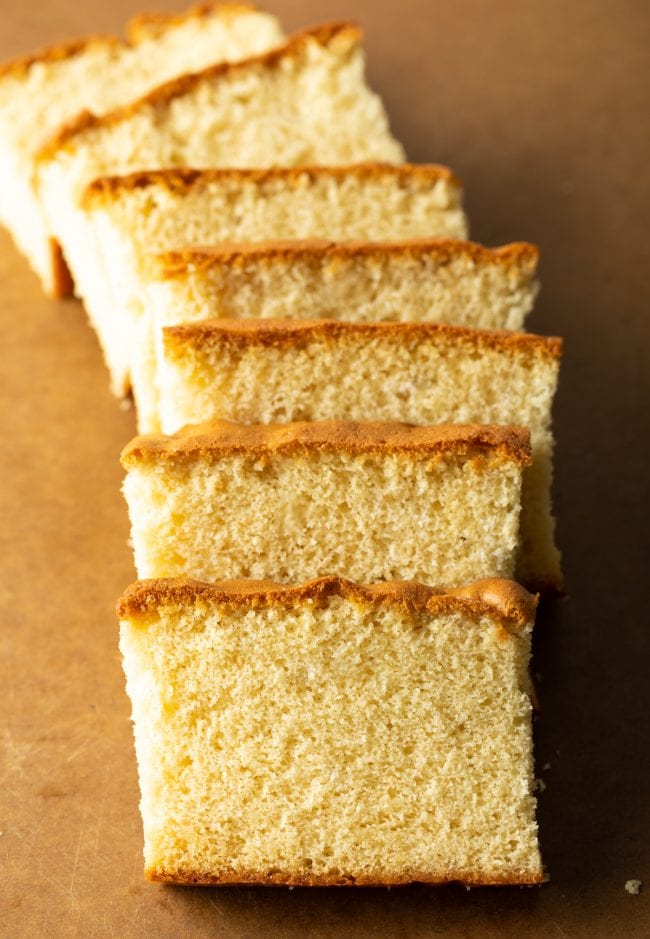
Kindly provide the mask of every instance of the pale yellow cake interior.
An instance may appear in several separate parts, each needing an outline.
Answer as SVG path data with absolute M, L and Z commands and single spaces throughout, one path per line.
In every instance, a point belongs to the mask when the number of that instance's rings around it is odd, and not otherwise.
M 362 454 L 314 451 L 308 454 L 279 454 L 263 457 L 242 453 L 223 456 L 131 461 L 123 487 L 130 513 L 135 561 L 138 577 L 190 576 L 208 580 L 232 578 L 271 578 L 292 584 L 326 574 L 340 574 L 362 582 L 400 579 L 415 580 L 441 587 L 460 585 L 484 576 L 513 577 L 518 540 L 522 467 L 517 462 L 488 454 L 474 459 L 462 454 L 435 458 L 426 454 Z
M 536 883 L 542 879 L 532 783 L 531 711 L 527 676 L 531 626 L 507 628 L 489 611 L 410 612 L 390 605 L 362 604 L 335 596 L 315 605 L 304 600 L 285 607 L 169 600 L 146 612 L 123 616 L 120 642 L 133 710 L 145 838 L 145 866 L 149 878 L 184 882 L 377 883 L 460 880 L 471 883 Z

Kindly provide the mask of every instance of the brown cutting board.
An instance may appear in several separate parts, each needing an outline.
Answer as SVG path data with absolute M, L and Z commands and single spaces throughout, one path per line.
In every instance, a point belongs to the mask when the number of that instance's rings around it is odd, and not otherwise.
M 0 493 L 2 749 L 0 753 L 0 919 L 3 936 L 279 936 L 646 937 L 650 935 L 650 761 L 648 742 L 650 628 L 648 622 L 648 393 L 650 326 L 647 297 L 650 139 L 647 64 L 650 45 L 650 6 L 642 0 L 531 0 L 527 3 L 442 0 L 278 0 L 272 5 L 289 29 L 324 18 L 356 16 L 366 27 L 370 78 L 385 99 L 396 132 L 414 160 L 447 162 L 464 180 L 473 236 L 490 244 L 525 238 L 541 244 L 543 291 L 529 327 L 566 337 L 566 355 L 555 415 L 558 441 L 556 499 L 570 598 L 545 612 L 537 627 L 535 666 L 543 709 L 535 727 L 538 774 L 546 782 L 539 809 L 542 849 L 552 880 L 540 889 L 405 888 L 392 890 L 177 889 L 143 881 L 137 783 L 127 703 L 116 645 L 114 601 L 133 577 L 117 453 L 134 431 L 134 419 L 111 398 L 96 341 L 77 302 L 49 302 L 5 233 L 0 233 L 0 411 L 2 430 Z M 0 0 L 0 59 L 74 35 L 114 29 L 139 7 L 136 0 L 45 1 L 28 5 Z M 647 891 L 631 897 L 623 887 L 631 877 L 647 881 Z

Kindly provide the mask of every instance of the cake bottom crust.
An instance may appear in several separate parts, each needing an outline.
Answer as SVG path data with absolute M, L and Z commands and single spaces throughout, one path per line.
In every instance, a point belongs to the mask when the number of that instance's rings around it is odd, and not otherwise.
M 298 871 L 263 871 L 226 869 L 222 871 L 203 872 L 184 870 L 173 871 L 158 867 L 145 869 L 145 876 L 149 881 L 192 886 L 255 886 L 328 887 L 338 886 L 359 887 L 392 887 L 418 883 L 432 885 L 442 885 L 456 883 L 468 886 L 537 886 L 545 881 L 544 872 L 538 868 L 508 872 L 501 871 L 441 870 L 418 870 L 398 872 L 387 871 L 382 874 L 370 875 L 345 873 L 335 874 L 311 875 Z

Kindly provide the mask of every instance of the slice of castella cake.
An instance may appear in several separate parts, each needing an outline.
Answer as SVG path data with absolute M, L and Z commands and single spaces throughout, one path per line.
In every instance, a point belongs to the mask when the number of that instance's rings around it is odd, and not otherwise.
M 26 254 L 47 292 L 60 297 L 70 290 L 69 274 L 45 218 L 35 178 L 36 155 L 53 133 L 85 111 L 100 115 L 130 101 L 173 77 L 220 62 L 237 60 L 269 50 L 283 41 L 284 36 L 276 18 L 245 3 L 204 3 L 177 14 L 143 14 L 126 25 L 127 40 L 114 36 L 90 36 L 50 47 L 0 64 L 0 223 L 9 228 L 19 248 Z
M 185 429 L 172 436 L 136 437 L 123 451 L 122 462 L 127 471 L 124 488 L 131 521 L 136 568 L 139 577 L 189 576 L 204 579 L 270 578 L 291 583 L 338 572 L 362 582 L 404 579 L 421 581 L 440 587 L 457 586 L 485 576 L 512 577 L 518 543 L 522 471 L 530 462 L 529 432 L 523 428 L 445 425 L 422 427 L 398 423 L 330 421 L 248 426 L 219 421 Z
M 558 378 L 562 340 L 523 333 L 489 331 L 422 323 L 357 323 L 328 320 L 250 320 L 222 319 L 168 327 L 162 331 L 162 356 L 158 368 L 161 425 L 166 434 L 185 426 L 219 418 L 247 424 L 328 419 L 404 421 L 416 424 L 454 423 L 515 424 L 530 428 L 533 462 L 523 477 L 520 551 L 516 571 L 518 579 L 529 587 L 550 592 L 562 589 L 560 556 L 554 542 L 554 521 L 551 508 L 552 452 L 551 408 Z
M 140 355 L 147 358 L 154 343 L 155 373 L 145 366 L 133 369 L 133 382 L 138 411 L 139 433 L 171 432 L 187 421 L 183 420 L 172 427 L 159 423 L 159 394 L 164 394 L 162 327 L 199 322 L 215 317 L 231 319 L 289 317 L 296 319 L 328 319 L 363 323 L 382 322 L 442 323 L 477 328 L 520 330 L 536 296 L 538 249 L 532 244 L 515 243 L 492 249 L 461 240 L 412 238 L 399 241 L 342 241 L 305 240 L 180 248 L 150 258 L 149 275 L 142 278 L 140 297 L 146 293 L 148 317 L 153 336 L 140 347 Z M 409 226 L 409 216 L 395 215 L 392 226 Z M 383 237 L 387 232 L 379 230 L 374 237 Z
M 370 161 L 339 166 L 277 167 L 266 169 L 164 170 L 98 179 L 85 190 L 82 209 L 102 265 L 96 276 L 81 284 L 81 291 L 88 306 L 112 376 L 113 389 L 117 394 L 126 392 L 131 371 L 137 399 L 139 387 L 148 387 L 151 338 L 150 302 L 147 287 L 157 274 L 149 265 L 153 254 L 190 245 L 327 237 L 337 240 L 368 238 L 380 240 L 421 237 L 463 238 L 467 230 L 460 182 L 447 167 L 435 165 L 394 165 Z M 290 279 L 298 275 L 298 268 L 291 267 Z M 184 303 L 176 311 L 183 318 Z
M 184 579 L 142 581 L 132 586 L 120 600 L 121 648 L 133 716 L 144 828 L 145 875 L 151 880 L 183 884 L 389 885 L 406 883 L 539 884 L 543 879 L 535 816 L 528 666 L 535 599 L 511 581 L 487 580 L 444 593 L 413 583 L 384 583 L 366 587 L 330 576 L 297 587 L 252 581 L 210 584 Z

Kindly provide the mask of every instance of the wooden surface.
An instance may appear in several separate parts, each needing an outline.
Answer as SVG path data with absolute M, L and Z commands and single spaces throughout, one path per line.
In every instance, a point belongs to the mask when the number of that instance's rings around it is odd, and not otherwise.
M 4 232 L 0 233 L 2 475 L 0 514 L 3 691 L 0 808 L 0 928 L 6 936 L 278 936 L 647 937 L 650 933 L 650 820 L 648 731 L 650 630 L 648 620 L 648 391 L 650 328 L 647 297 L 650 140 L 647 59 L 650 42 L 650 7 L 642 0 L 612 4 L 603 0 L 512 2 L 277 0 L 273 6 L 289 29 L 322 18 L 357 16 L 366 26 L 370 74 L 412 159 L 449 162 L 465 182 L 473 236 L 492 245 L 521 237 L 541 244 L 543 291 L 529 326 L 566 337 L 566 355 L 555 415 L 558 442 L 556 502 L 571 598 L 544 614 L 537 627 L 536 661 L 543 712 L 535 727 L 538 773 L 547 783 L 538 809 L 543 852 L 552 880 L 540 889 L 479 890 L 410 888 L 395 890 L 173 889 L 143 882 L 137 784 L 128 707 L 116 645 L 115 599 L 133 578 L 117 455 L 134 430 L 133 416 L 111 399 L 96 342 L 79 304 L 49 302 Z M 68 0 L 19 5 L 1 0 L 0 59 L 83 32 L 116 29 L 138 2 L 74 4 Z M 646 881 L 646 891 L 631 897 L 623 888 L 630 877 Z

